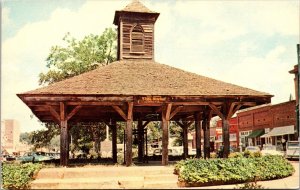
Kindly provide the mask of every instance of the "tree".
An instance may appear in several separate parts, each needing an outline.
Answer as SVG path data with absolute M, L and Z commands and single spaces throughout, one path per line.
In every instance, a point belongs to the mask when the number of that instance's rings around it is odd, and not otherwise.
M 80 41 L 71 36 L 70 33 L 66 34 L 63 40 L 67 44 L 66 47 L 58 46 L 53 46 L 50 51 L 50 53 L 46 60 L 49 71 L 46 73 L 39 73 L 39 84 L 50 84 L 81 74 L 85 72 L 90 71 L 100 66 L 106 65 L 116 60 L 116 42 L 117 36 L 116 32 L 111 28 L 107 28 L 102 35 L 95 35 L 91 34 L 85 37 Z
M 82 40 L 78 40 L 73 37 L 68 32 L 63 39 L 65 46 L 53 46 L 50 51 L 49 55 L 46 60 L 47 64 L 46 66 L 49 68 L 48 72 L 39 74 L 39 84 L 42 85 L 50 84 L 78 75 L 90 71 L 99 67 L 100 66 L 104 66 L 116 60 L 116 44 L 117 34 L 115 30 L 111 28 L 109 28 L 104 31 L 102 35 L 96 35 L 92 34 L 85 36 Z M 99 150 L 98 144 L 100 143 L 102 134 L 105 133 L 105 127 L 103 128 L 104 123 L 93 123 L 93 127 L 83 127 L 81 123 L 72 126 L 70 132 L 72 139 L 72 150 L 79 150 L 90 146 L 93 140 L 94 142 L 95 150 Z M 48 146 L 52 138 L 60 134 L 59 126 L 50 123 L 46 123 L 46 130 L 34 131 L 31 138 L 31 142 L 37 147 Z
M 54 137 L 60 134 L 59 127 L 59 126 L 53 123 L 45 123 L 45 125 L 46 129 L 39 130 L 31 132 L 30 134 L 31 144 L 32 144 L 34 145 L 34 149 L 44 147 L 49 147 L 53 138 Z

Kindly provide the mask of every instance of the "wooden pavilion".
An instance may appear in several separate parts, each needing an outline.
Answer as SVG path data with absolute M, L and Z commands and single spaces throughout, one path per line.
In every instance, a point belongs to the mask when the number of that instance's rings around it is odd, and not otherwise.
M 204 131 L 204 156 L 209 158 L 209 121 L 212 116 L 217 115 L 221 117 L 223 122 L 224 157 L 228 157 L 229 149 L 229 118 L 238 110 L 244 108 L 261 104 L 270 103 L 272 95 L 209 78 L 158 63 L 154 61 L 154 26 L 159 14 L 150 10 L 138 1 L 134 0 L 122 10 L 115 12 L 114 24 L 118 26 L 118 61 L 83 74 L 28 92 L 18 94 L 18 96 L 42 122 L 55 122 L 60 124 L 61 130 L 60 149 L 61 159 L 60 163 L 64 166 L 68 166 L 69 142 L 68 132 L 73 123 L 82 122 L 107 122 L 112 130 L 113 161 L 117 162 L 117 128 L 116 121 L 126 121 L 126 152 L 125 161 L 127 167 L 132 164 L 132 127 L 133 121 L 138 121 L 139 139 L 143 138 L 143 130 L 150 121 L 161 120 L 162 134 L 162 165 L 168 165 L 168 133 L 170 121 L 175 121 L 183 128 L 184 150 L 184 156 L 187 157 L 188 153 L 187 139 L 188 127 L 191 123 L 195 122 L 197 158 L 201 156 L 201 127 Z M 144 139 L 138 144 L 139 160 L 143 157 Z

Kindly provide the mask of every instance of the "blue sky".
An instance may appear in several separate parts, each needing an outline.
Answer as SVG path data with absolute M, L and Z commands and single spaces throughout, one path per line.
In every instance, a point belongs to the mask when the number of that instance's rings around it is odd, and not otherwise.
M 299 41 L 299 0 L 275 1 L 221 1 L 187 0 L 175 1 L 141 0 L 148 8 L 160 13 L 155 28 L 155 61 L 209 77 L 265 92 L 273 94 L 272 104 L 288 101 L 290 94 L 294 95 L 293 75 L 288 73 L 297 62 L 296 45 Z M 123 9 L 130 1 L 122 0 L 74 0 L 7 0 L 2 3 L 2 65 L 1 92 L 2 100 L 1 109 L 2 119 L 15 119 L 19 121 L 22 131 L 29 131 L 43 128 L 36 118 L 30 118 L 31 110 L 14 94 L 32 90 L 38 87 L 38 73 L 47 71 L 45 60 L 52 45 L 64 45 L 62 39 L 67 32 L 78 39 L 90 34 L 101 34 L 108 27 L 114 27 L 112 23 L 115 10 Z

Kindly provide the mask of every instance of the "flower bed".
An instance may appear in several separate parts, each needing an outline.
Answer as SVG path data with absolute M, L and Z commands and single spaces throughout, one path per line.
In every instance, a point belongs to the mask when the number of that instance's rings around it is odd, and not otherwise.
M 255 181 L 258 180 L 267 180 L 283 178 L 292 175 L 295 170 L 291 164 L 287 160 L 281 156 L 267 155 L 269 156 L 257 157 L 239 157 L 241 156 L 225 159 L 193 159 L 183 160 L 177 163 L 175 167 L 175 173 L 179 175 L 179 186 L 191 187 L 192 186 L 203 186 L 214 185 L 231 184 Z
M 2 187 L 5 189 L 27 189 L 28 187 L 29 182 L 33 179 L 34 175 L 42 168 L 42 164 L 35 164 L 31 163 L 21 164 L 12 163 L 10 164 L 6 163 L 2 163 Z

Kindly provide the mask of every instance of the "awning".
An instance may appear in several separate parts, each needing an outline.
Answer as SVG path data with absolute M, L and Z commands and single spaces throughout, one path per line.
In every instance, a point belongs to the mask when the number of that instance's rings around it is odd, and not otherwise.
M 295 132 L 294 125 L 289 125 L 291 126 L 278 127 L 271 129 L 272 130 L 268 133 L 260 137 L 264 138 L 263 137 L 279 136 L 290 134 L 294 134 Z
M 264 129 L 260 129 L 252 131 L 252 133 L 248 135 L 248 138 L 254 138 L 262 136 L 265 132 Z

